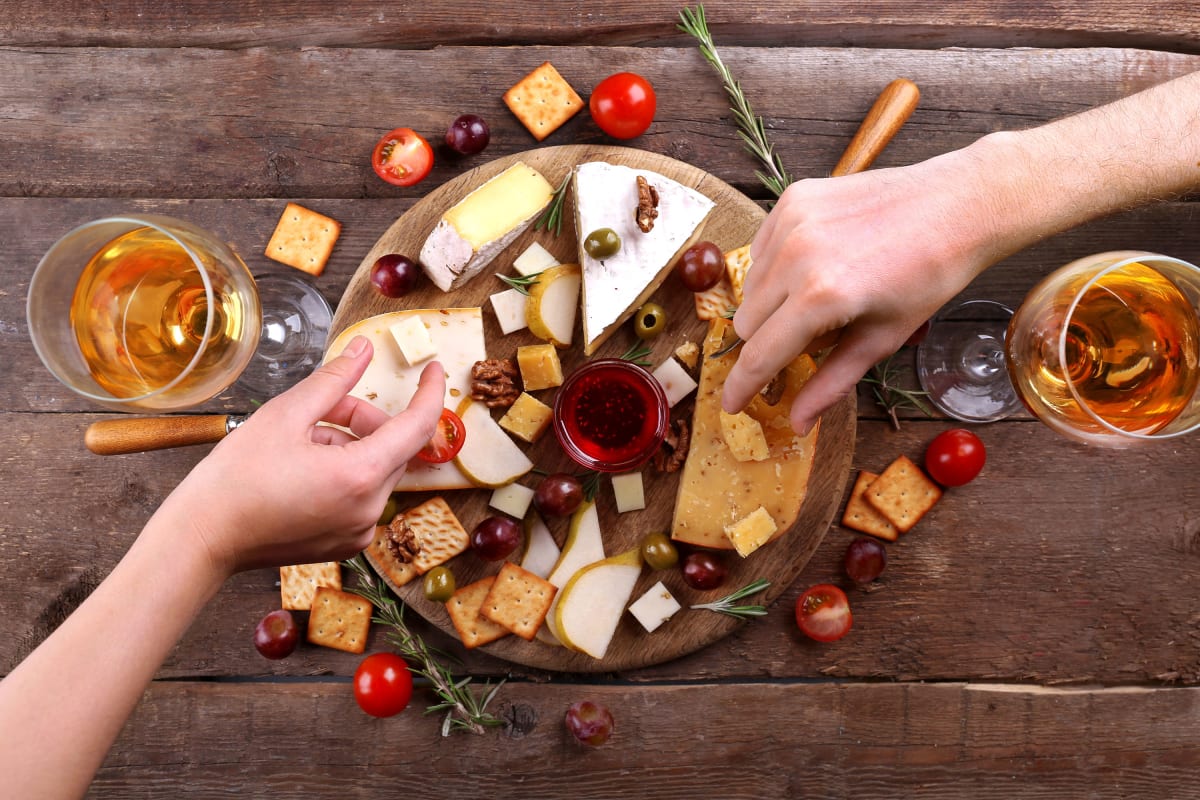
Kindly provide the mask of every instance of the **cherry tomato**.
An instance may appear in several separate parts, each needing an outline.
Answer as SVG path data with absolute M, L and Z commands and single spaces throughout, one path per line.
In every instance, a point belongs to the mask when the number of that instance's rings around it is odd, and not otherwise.
M 375 146 L 372 156 L 372 165 L 377 175 L 385 181 L 398 186 L 412 186 L 426 177 L 433 166 L 433 149 L 426 140 L 410 128 L 396 128 L 383 136 Z
M 974 479 L 982 469 L 986 460 L 986 452 L 982 441 L 973 433 L 965 429 L 955 428 L 943 432 L 931 441 L 925 452 L 924 465 L 931 477 L 940 484 L 947 487 L 964 485 Z
M 382 718 L 394 716 L 404 710 L 412 697 L 413 681 L 407 664 L 399 655 L 384 652 L 371 654 L 360 663 L 354 674 L 354 694 L 359 707 L 369 715 Z
M 466 432 L 464 424 L 458 415 L 448 409 L 444 409 L 438 421 L 434 435 L 421 451 L 416 454 L 418 458 L 429 463 L 444 463 L 453 459 L 461 449 L 465 441 Z
M 800 630 L 814 640 L 822 642 L 831 642 L 842 638 L 852 627 L 852 616 L 847 597 L 841 589 L 829 584 L 819 584 L 808 589 L 798 598 L 795 610 L 796 619 Z
M 648 80 L 634 73 L 622 72 L 607 77 L 596 86 L 589 100 L 590 111 L 598 126 L 607 134 L 618 139 L 630 139 L 644 133 L 653 120 L 656 110 L 656 95 Z

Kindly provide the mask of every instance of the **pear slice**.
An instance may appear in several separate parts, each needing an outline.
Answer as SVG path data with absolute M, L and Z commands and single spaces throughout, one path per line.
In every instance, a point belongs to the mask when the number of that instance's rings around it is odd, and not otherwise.
M 526 308 L 526 321 L 530 332 L 539 338 L 561 348 L 568 348 L 572 341 L 579 302 L 582 274 L 578 264 L 562 264 L 547 269 L 539 273 L 537 281 L 529 287 L 529 298 Z
M 560 550 L 546 524 L 536 511 L 532 511 L 524 518 L 524 529 L 526 546 L 520 563 L 521 567 L 543 579 L 547 578 L 560 557 Z
M 454 463 L 466 478 L 475 486 L 494 489 L 510 484 L 533 468 L 533 463 L 492 417 L 486 405 L 466 397 L 460 404 L 456 412 L 463 422 L 466 431 L 463 446 L 454 459 Z
M 641 572 L 642 562 L 640 549 L 635 548 L 589 565 L 578 571 L 558 594 L 554 611 L 557 634 L 563 644 L 597 658 L 603 658 L 618 626 Z
M 574 575 L 578 570 L 587 565 L 604 559 L 603 539 L 596 507 L 594 502 L 585 502 L 573 513 L 569 526 L 568 535 L 558 559 L 546 580 L 561 589 Z M 556 640 L 558 639 L 554 623 L 554 604 L 545 617 L 544 629 Z M 545 642 L 544 637 L 538 636 Z

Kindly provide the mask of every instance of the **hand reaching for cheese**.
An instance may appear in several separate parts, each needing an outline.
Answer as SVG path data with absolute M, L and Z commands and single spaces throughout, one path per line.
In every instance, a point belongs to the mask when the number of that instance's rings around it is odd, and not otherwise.
M 166 500 L 157 515 L 183 521 L 200 536 L 217 567 L 227 573 L 262 566 L 340 560 L 359 552 L 370 543 L 375 522 L 410 458 L 430 439 L 443 405 L 443 369 L 433 361 L 422 372 L 420 384 L 407 409 L 393 417 L 348 394 L 370 362 L 373 350 L 369 341 L 359 337 L 340 355 L 287 392 L 265 404 L 241 428 L 221 442 Z M 331 423 L 353 431 L 353 435 L 317 422 Z

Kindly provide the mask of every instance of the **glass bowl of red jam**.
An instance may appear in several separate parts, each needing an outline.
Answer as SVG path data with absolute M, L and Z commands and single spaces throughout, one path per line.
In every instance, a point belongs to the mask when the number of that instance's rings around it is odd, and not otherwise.
M 623 359 L 600 359 L 588 363 L 573 372 L 559 389 L 553 406 L 553 426 L 559 442 L 568 455 L 584 468 L 606 472 L 620 472 L 635 468 L 649 459 L 661 445 L 669 426 L 669 407 L 661 385 L 649 372 L 637 365 Z

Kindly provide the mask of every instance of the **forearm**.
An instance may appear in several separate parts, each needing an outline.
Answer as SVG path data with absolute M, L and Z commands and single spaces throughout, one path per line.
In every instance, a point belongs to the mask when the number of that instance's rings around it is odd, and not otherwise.
M 0 684 L 0 737 L 7 743 L 0 751 L 0 771 L 12 797 L 81 797 L 154 673 L 199 611 L 218 589 L 225 576 L 210 563 L 206 551 L 162 511 L 152 519 L 126 556 L 85 602 Z

